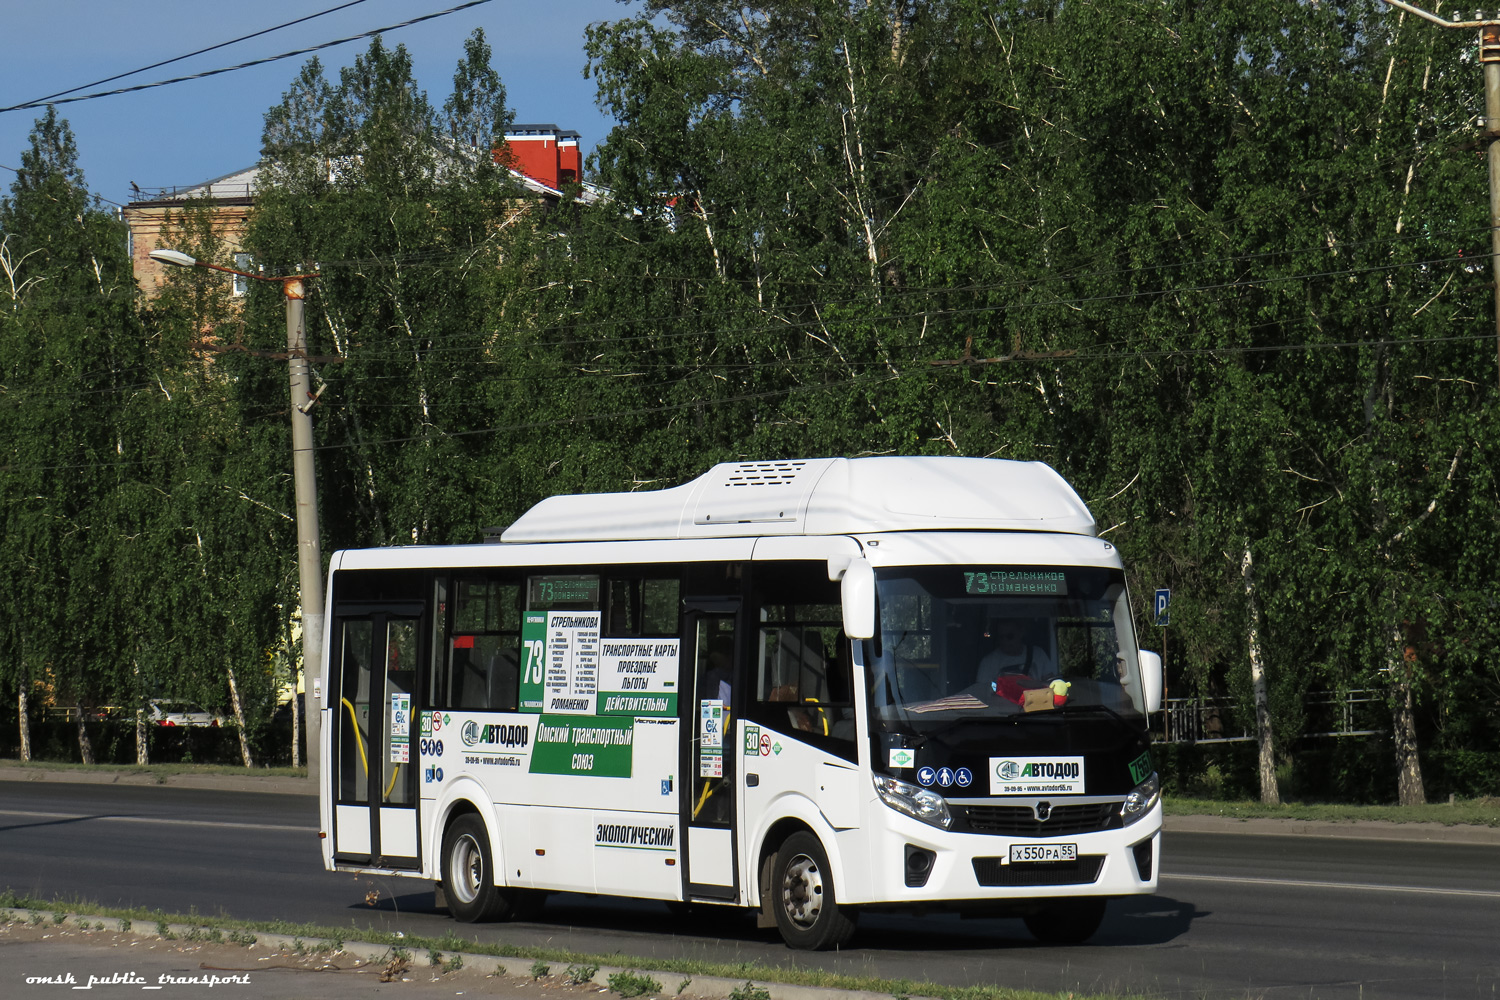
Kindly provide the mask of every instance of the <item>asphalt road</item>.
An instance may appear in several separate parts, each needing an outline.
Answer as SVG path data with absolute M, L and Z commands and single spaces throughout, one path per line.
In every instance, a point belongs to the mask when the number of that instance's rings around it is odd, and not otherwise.
M 1127 991 L 1198 1000 L 1253 998 L 1492 998 L 1500 992 L 1500 847 L 1283 836 L 1167 832 L 1160 894 L 1114 903 L 1100 933 L 1085 947 L 1047 948 L 1036 945 L 1019 921 L 877 916 L 865 919 L 853 947 L 835 954 L 793 953 L 745 916 L 676 918 L 661 905 L 555 895 L 534 923 L 460 926 L 433 908 L 430 888 L 420 882 L 323 872 L 316 842 L 316 803 L 311 797 L 154 787 L 64 785 L 0 781 L 0 887 L 37 897 L 261 920 L 284 920 L 347 927 L 350 940 L 368 926 L 434 936 L 451 932 L 497 943 L 550 945 L 589 952 L 807 966 L 952 984 L 989 984 L 1090 993 Z

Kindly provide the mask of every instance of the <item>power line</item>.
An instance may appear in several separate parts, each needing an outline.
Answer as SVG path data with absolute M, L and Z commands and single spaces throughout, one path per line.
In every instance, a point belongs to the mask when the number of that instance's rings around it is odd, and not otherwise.
M 230 40 L 133 70 L 77 86 L 17 105 L 0 109 L 0 113 L 43 106 L 54 99 L 87 88 L 101 85 L 223 48 L 312 20 L 356 5 L 366 0 L 350 0 L 339 6 Z
M 641 355 L 616 359 L 480 359 L 475 365 L 504 365 L 511 371 L 565 370 L 567 375 L 545 376 L 530 374 L 480 380 L 533 382 L 543 377 L 572 378 L 582 375 L 615 378 L 626 377 L 605 368 L 734 372 L 745 370 L 781 369 L 830 363 L 847 368 L 885 365 L 885 360 L 849 362 L 831 350 L 802 360 L 774 356 L 765 362 L 647 361 Z M 577 346 L 593 343 L 620 345 L 655 339 L 709 338 L 759 333 L 779 333 L 815 325 L 871 324 L 881 326 L 909 320 L 942 321 L 1009 308 L 985 305 L 966 309 L 928 310 L 903 314 L 879 315 L 723 329 L 711 329 L 594 341 L 507 342 L 509 346 L 522 353 L 538 347 Z M 145 381 L 98 388 L 56 391 L 34 385 L 16 386 L 0 394 L 0 402 L 20 404 L 39 399 L 81 399 L 88 396 L 158 390 L 156 382 Z M 1156 297 L 1229 287 L 1249 287 L 1310 277 L 1340 276 L 1446 262 L 1465 261 L 1469 258 L 1449 259 L 1300 275 L 1281 276 L 1216 285 L 1160 289 L 1129 293 L 1121 297 L 1146 296 Z M 1239 351 L 1305 350 L 1356 342 L 1324 342 L 1252 347 L 1222 346 L 1190 350 L 1164 349 L 1152 355 L 1128 352 L 1128 356 L 1210 354 Z M 347 356 L 347 362 L 365 364 L 410 358 L 412 351 L 406 346 L 386 345 Z M 424 362 L 443 355 L 473 353 L 472 344 L 424 348 L 420 353 Z M 117 377 L 154 370 L 143 365 L 121 369 L 103 370 L 75 375 L 69 381 L 112 375 Z M 1067 358 L 1108 359 L 1127 355 L 1087 348 L 1071 348 Z M 1274 320 L 1250 326 L 1247 331 L 1276 328 L 1323 317 L 1315 315 Z M 420 377 L 409 373 L 386 375 L 360 375 L 358 382 L 397 381 Z M 920 363 L 931 358 L 918 357 L 914 352 L 888 353 L 890 363 Z M 485 331 L 446 335 L 445 339 L 496 337 L 496 333 Z M 434 385 L 446 379 L 467 377 L 456 371 L 437 376 Z M 1087 299 L 1045 301 L 1035 305 L 1074 304 Z M 1390 303 L 1382 302 L 1357 309 L 1361 312 L 1387 308 Z M 1489 287 L 1484 285 L 1455 288 L 1454 295 Z M 666 347 L 646 347 L 645 355 L 653 354 Z M 598 365 L 596 373 L 579 370 L 586 365 Z M 1017 357 L 1006 360 L 1041 360 Z
M 269 57 L 253 60 L 235 65 L 155 82 L 67 97 L 48 102 L 55 105 L 72 103 L 139 91 L 221 75 L 323 50 L 329 48 L 381 34 L 452 14 L 487 3 L 492 0 L 468 0 L 470 1 L 445 10 L 413 18 L 399 23 Z M 43 105 L 28 103 L 7 108 L 2 111 L 31 110 Z

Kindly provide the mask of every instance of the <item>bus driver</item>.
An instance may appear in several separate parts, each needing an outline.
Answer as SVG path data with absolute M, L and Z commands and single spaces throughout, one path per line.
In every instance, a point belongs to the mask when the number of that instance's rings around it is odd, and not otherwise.
M 1044 680 L 1057 676 L 1056 665 L 1048 651 L 1027 641 L 1027 630 L 1024 620 L 1015 618 L 991 618 L 985 634 L 996 642 L 996 647 L 980 660 L 977 680 L 988 683 L 1001 674 L 1021 674 Z

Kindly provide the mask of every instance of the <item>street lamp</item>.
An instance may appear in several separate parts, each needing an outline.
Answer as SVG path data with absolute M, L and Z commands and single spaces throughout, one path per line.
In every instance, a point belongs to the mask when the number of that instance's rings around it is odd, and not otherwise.
M 1450 19 L 1424 10 L 1402 0 L 1383 0 L 1387 5 L 1412 14 L 1445 28 L 1479 29 L 1479 58 L 1483 71 L 1485 99 L 1485 126 L 1480 138 L 1486 142 L 1489 173 L 1489 199 L 1497 345 L 1497 366 L 1500 366 L 1500 141 L 1500 77 L 1500 11 L 1474 10 L 1471 17 L 1455 10 Z
M 324 696 L 321 687 L 322 669 L 321 652 L 325 614 L 312 431 L 306 339 L 303 321 L 304 280 L 312 275 L 268 277 L 211 264 L 172 249 L 155 249 L 148 256 L 161 263 L 185 267 L 201 267 L 259 281 L 280 284 L 286 304 L 287 345 L 290 379 L 292 436 L 304 674 L 307 695 Z M 318 784 L 320 758 L 320 707 L 310 699 L 305 707 L 309 777 Z

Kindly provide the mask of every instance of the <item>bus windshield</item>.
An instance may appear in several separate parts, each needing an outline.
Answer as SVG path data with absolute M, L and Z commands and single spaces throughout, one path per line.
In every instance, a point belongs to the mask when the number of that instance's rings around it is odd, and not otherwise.
M 877 719 L 930 728 L 926 723 L 949 723 L 1015 716 L 1053 717 L 1079 710 L 1107 711 L 1144 726 L 1144 699 L 1123 574 L 1118 569 L 1079 567 L 996 566 L 938 566 L 877 569 L 880 624 L 869 675 L 872 705 Z

